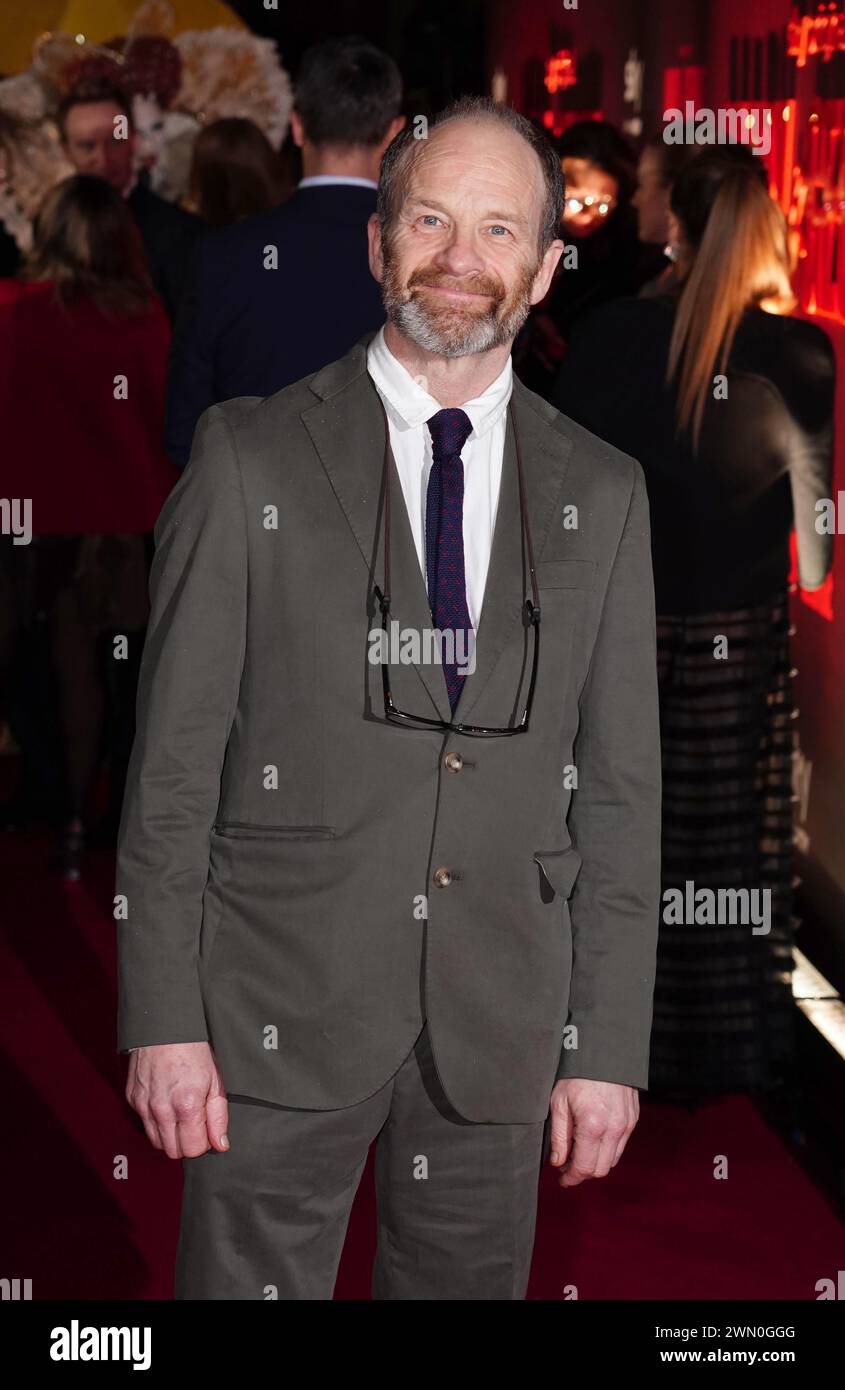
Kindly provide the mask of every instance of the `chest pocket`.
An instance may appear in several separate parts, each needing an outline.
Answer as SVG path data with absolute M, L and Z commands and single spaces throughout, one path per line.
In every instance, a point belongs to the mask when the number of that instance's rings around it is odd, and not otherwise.
M 543 560 L 537 563 L 536 572 L 539 589 L 593 589 L 598 565 L 595 561 L 583 559 Z

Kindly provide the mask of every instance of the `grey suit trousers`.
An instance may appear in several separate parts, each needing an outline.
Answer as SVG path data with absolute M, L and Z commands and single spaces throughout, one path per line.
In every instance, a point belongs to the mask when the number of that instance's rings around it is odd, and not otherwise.
M 263 1300 L 331 1300 L 351 1208 L 372 1140 L 376 1140 L 377 1249 L 371 1297 L 381 1300 L 519 1300 L 525 1297 L 534 1240 L 539 1175 L 547 1142 L 547 1123 L 480 1123 L 467 1120 L 452 1108 L 438 1081 L 425 1024 L 408 1057 L 386 1084 L 360 1103 L 333 1110 L 296 1109 L 230 1095 L 229 1150 L 183 1161 L 184 1189 L 176 1272 L 176 1299 Z

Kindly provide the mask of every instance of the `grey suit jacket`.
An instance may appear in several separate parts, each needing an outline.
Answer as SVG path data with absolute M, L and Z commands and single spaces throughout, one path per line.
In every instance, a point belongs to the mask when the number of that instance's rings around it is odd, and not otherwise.
M 136 733 L 119 836 L 117 890 L 125 899 L 125 920 L 118 913 L 120 992 L 118 1047 L 209 1039 L 228 1090 L 296 1108 L 338 1108 L 358 1102 L 384 1084 L 405 1058 L 427 1017 L 438 1073 L 453 1106 L 473 1121 L 532 1122 L 544 1119 L 555 1078 L 577 1076 L 646 1087 L 659 902 L 660 772 L 654 606 L 646 493 L 640 465 L 592 436 L 515 381 L 512 402 L 520 435 L 542 610 L 539 675 L 529 730 L 513 737 L 484 739 L 397 727 L 385 721 L 380 669 L 368 659 L 374 584 L 382 584 L 381 493 L 385 432 L 363 339 L 343 359 L 266 399 L 239 398 L 208 409 L 199 421 L 190 462 L 159 515 L 151 583 L 152 612 L 140 676 Z M 522 610 L 527 588 L 512 430 L 508 428 L 491 558 L 475 653 L 455 718 L 499 726 L 521 715 L 531 663 Z M 392 613 L 403 629 L 430 630 L 433 619 L 392 459 Z M 393 664 L 392 693 L 399 708 L 448 720 L 451 714 L 441 665 Z

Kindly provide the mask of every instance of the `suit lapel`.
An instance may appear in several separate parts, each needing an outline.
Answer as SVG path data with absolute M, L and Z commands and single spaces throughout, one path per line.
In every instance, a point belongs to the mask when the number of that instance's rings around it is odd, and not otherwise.
M 475 642 L 475 669 L 467 676 L 454 717 L 457 722 L 470 722 L 470 717 L 521 617 L 524 599 L 531 592 L 527 560 L 524 556 L 512 411 L 519 433 L 527 506 L 535 559 L 540 559 L 568 468 L 572 440 L 548 427 L 558 412 L 532 398 L 515 378 L 506 433 L 499 499 L 481 616 Z M 301 415 L 354 536 L 371 581 L 382 586 L 382 480 L 386 426 L 377 391 L 366 370 L 367 335 L 347 355 L 317 374 L 310 385 L 320 400 Z M 391 453 L 391 618 L 418 634 L 432 627 L 432 617 L 399 479 Z M 414 666 L 433 707 L 410 711 L 449 721 L 452 717 L 441 665 Z M 489 711 L 490 722 L 506 724 L 511 710 Z
M 319 373 L 310 386 L 325 399 L 304 412 L 302 417 L 345 515 L 372 581 L 383 587 L 382 482 L 386 424 L 376 389 L 366 370 L 366 344 L 357 344 L 350 354 Z M 425 584 L 412 535 L 400 479 L 390 450 L 391 538 L 391 619 L 415 633 L 423 633 L 433 625 Z M 443 668 L 439 664 L 414 666 L 428 699 L 420 692 L 423 704 L 410 712 L 449 721 L 451 714 Z

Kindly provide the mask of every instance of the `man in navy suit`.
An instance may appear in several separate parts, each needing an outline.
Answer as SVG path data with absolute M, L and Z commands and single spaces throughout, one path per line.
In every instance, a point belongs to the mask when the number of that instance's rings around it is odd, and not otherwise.
M 93 81 L 79 84 L 62 100 L 57 116 L 64 152 L 79 173 L 93 175 L 110 183 L 126 200 L 141 233 L 150 277 L 171 321 L 175 318 L 196 239 L 202 228 L 200 219 L 159 196 L 143 182 L 135 165 L 135 134 L 131 105 L 125 93 L 111 85 Z M 125 122 L 125 130 L 118 128 L 122 118 Z
M 308 49 L 301 64 L 291 125 L 294 141 L 302 149 L 303 177 L 292 197 L 282 206 L 202 237 L 195 253 L 193 269 L 176 324 L 170 359 L 166 428 L 167 451 L 178 467 L 186 465 L 197 420 L 210 405 L 238 396 L 268 396 L 345 354 L 362 335 L 379 327 L 385 318 L 380 291 L 368 267 L 367 222 L 375 207 L 381 154 L 403 125 L 401 73 L 389 57 L 363 39 L 352 37 L 327 41 Z

